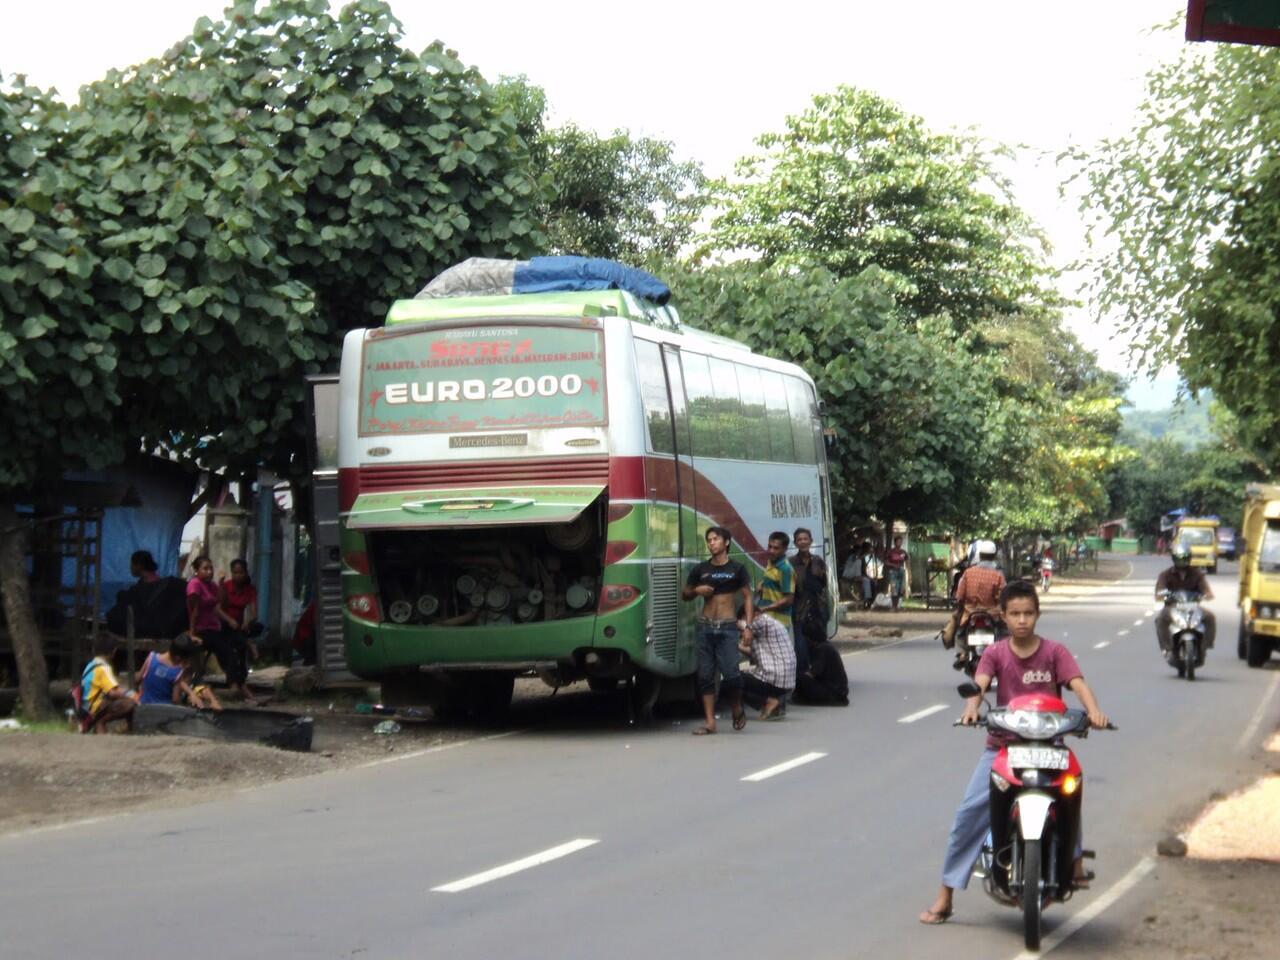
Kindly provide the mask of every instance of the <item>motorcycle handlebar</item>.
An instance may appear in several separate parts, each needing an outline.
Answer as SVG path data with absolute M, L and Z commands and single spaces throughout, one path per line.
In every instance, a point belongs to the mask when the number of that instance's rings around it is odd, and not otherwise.
M 962 719 L 957 719 L 953 721 L 952 726 L 957 727 L 971 726 L 980 727 L 988 727 L 986 718 L 980 718 L 973 724 L 965 724 Z M 1109 721 L 1105 727 L 1097 729 L 1102 729 L 1110 731 L 1118 731 L 1119 727 L 1114 723 Z M 1088 726 L 1085 731 L 1086 733 L 1091 729 L 1096 729 Z

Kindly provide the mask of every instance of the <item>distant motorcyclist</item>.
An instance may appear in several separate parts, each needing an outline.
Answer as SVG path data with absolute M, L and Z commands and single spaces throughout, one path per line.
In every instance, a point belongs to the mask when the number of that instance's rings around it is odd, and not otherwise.
M 1214 595 L 1203 570 L 1191 567 L 1191 550 L 1186 546 L 1180 543 L 1175 545 L 1171 553 L 1173 565 L 1160 573 L 1155 584 L 1156 600 L 1164 601 L 1166 592 L 1184 591 L 1199 594 L 1203 600 L 1212 600 Z M 1157 637 L 1161 651 L 1167 655 L 1171 649 L 1170 627 L 1173 609 L 1172 605 L 1163 604 L 1155 619 Z M 1216 634 L 1216 619 L 1209 609 L 1202 607 L 1206 650 L 1213 647 Z
M 996 564 L 997 547 L 992 540 L 978 540 L 970 551 L 976 560 L 962 574 L 955 590 L 956 609 L 951 620 L 943 631 L 943 643 L 948 649 L 953 645 L 955 633 L 967 623 L 974 613 L 989 612 L 998 616 L 1000 595 L 1007 582 Z

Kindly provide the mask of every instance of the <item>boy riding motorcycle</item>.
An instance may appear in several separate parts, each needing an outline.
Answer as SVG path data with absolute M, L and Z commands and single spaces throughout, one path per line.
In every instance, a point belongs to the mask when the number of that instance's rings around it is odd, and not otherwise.
M 981 657 L 974 680 L 984 695 L 994 679 L 998 680 L 997 705 L 1004 706 L 1015 697 L 1027 693 L 1046 693 L 1057 697 L 1062 686 L 1068 687 L 1081 702 L 1094 728 L 1105 728 L 1110 720 L 1101 710 L 1076 661 L 1066 647 L 1034 633 L 1040 613 L 1038 592 L 1032 583 L 1020 579 L 1007 585 L 1000 595 L 1000 606 L 1011 635 L 988 648 Z M 943 924 L 952 916 L 954 889 L 964 889 L 990 827 L 989 796 L 991 768 L 1002 742 L 992 734 L 971 777 L 962 802 L 956 812 L 947 845 L 940 890 L 932 905 L 918 916 L 920 923 Z M 960 722 L 968 726 L 977 723 L 982 694 L 968 699 Z M 1078 886 L 1085 886 L 1092 876 L 1086 873 L 1078 853 L 1075 868 Z

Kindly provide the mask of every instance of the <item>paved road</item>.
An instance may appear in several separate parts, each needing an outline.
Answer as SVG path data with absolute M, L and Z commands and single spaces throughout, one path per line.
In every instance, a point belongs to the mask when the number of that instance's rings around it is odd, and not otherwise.
M 601 722 L 598 702 L 560 698 L 517 715 L 517 732 L 443 751 L 277 785 L 209 803 L 0 839 L 0 917 L 5 957 L 184 958 L 652 958 L 656 951 L 701 956 L 952 958 L 962 954 L 1012 958 L 1020 952 L 1019 916 L 972 890 L 960 897 L 956 920 L 942 928 L 923 928 L 913 919 L 934 893 L 949 819 L 981 746 L 981 734 L 949 726 L 960 710 L 948 654 L 922 638 L 848 657 L 855 705 L 848 709 L 794 709 L 788 721 L 691 738 L 692 716 L 637 731 Z M 1280 711 L 1275 669 L 1249 671 L 1234 655 L 1233 566 L 1217 577 L 1220 642 L 1195 684 L 1179 681 L 1155 654 L 1150 593 L 1158 563 L 1139 558 L 1133 577 L 1082 600 L 1050 595 L 1040 632 L 1069 643 L 1121 733 L 1093 736 L 1078 748 L 1086 771 L 1086 843 L 1100 851 L 1096 889 L 1046 914 L 1049 932 L 1091 906 L 1150 852 L 1171 818 L 1194 810 L 1220 782 L 1236 782 L 1246 770 L 1245 751 Z M 1059 948 L 1062 956 L 1097 952 L 1143 901 L 1142 884 Z M 531 865 L 496 879 L 485 872 L 527 858 Z M 806 756 L 807 761 L 762 779 L 742 779 Z

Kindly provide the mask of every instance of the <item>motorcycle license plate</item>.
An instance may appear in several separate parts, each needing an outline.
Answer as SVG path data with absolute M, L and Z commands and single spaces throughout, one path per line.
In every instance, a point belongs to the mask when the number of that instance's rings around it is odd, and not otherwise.
M 995 635 L 991 632 L 975 632 L 969 635 L 969 644 L 974 647 L 981 647 L 990 645 L 995 642 Z
M 1069 752 L 1066 748 L 1014 745 L 1008 748 L 1009 767 L 1020 769 L 1038 769 L 1067 770 L 1069 765 Z

